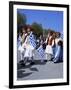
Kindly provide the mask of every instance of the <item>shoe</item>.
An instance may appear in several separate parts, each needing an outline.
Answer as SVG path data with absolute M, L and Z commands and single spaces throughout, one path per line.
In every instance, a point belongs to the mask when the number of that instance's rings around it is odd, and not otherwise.
M 25 64 L 23 60 L 22 60 L 19 62 L 21 66 L 25 66 Z
M 47 62 L 47 60 L 44 60 L 44 62 Z
M 54 63 L 58 63 L 58 61 L 56 60 L 53 61 Z
M 19 62 L 20 64 L 24 62 L 25 61 L 21 60 Z
M 36 63 L 32 62 L 31 61 L 30 65 L 34 65 Z
M 23 63 L 21 63 L 21 66 L 23 67 L 27 66 Z

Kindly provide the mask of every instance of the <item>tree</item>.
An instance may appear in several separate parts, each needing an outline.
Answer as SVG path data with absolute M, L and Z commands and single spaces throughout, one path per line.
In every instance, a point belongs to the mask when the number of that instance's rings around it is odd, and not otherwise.
M 20 14 L 18 11 L 17 16 L 17 23 L 18 25 L 25 24 L 26 24 L 27 18 L 26 20 L 26 15 L 24 14 Z
M 43 30 L 42 25 L 35 22 L 30 26 L 32 26 L 34 34 L 38 37 L 42 34 L 43 34 Z
M 27 22 L 26 15 L 24 14 L 22 14 L 18 12 L 17 15 L 17 30 L 19 31 L 17 31 L 19 34 L 20 28 L 22 25 L 26 25 L 26 20 Z

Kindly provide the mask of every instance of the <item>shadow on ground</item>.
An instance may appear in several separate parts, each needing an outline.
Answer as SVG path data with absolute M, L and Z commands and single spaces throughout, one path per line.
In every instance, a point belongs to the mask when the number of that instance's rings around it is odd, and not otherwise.
M 21 70 L 17 72 L 17 78 L 23 78 L 28 76 L 32 74 L 33 72 L 26 73 L 25 71 Z
M 31 71 L 37 71 L 38 73 L 38 69 L 34 67 L 35 68 L 30 68 Z
M 28 68 L 30 68 L 32 65 L 30 65 L 30 61 L 32 60 L 26 62 L 29 63 L 28 65 L 24 66 L 22 64 L 18 63 L 17 65 L 17 69 Z M 35 64 L 34 65 L 45 65 L 47 61 L 46 60 L 43 62 L 40 61 L 42 60 L 34 60 Z M 34 70 L 33 68 L 32 70 Z
M 17 78 L 23 78 L 28 76 L 35 72 L 38 72 L 38 69 L 36 67 L 32 67 L 32 65 L 30 65 L 30 61 L 28 61 L 29 64 L 25 66 L 24 66 L 19 63 L 17 65 Z M 42 63 L 40 61 L 36 61 L 34 65 L 36 65 L 40 64 L 41 66 Z M 26 72 L 27 70 L 28 67 L 29 72 Z M 45 64 L 44 62 L 43 64 Z

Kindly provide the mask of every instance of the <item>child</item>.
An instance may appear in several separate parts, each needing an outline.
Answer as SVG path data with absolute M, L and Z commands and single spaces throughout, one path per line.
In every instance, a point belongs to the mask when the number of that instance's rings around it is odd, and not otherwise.
M 48 39 L 47 37 L 47 41 L 46 45 L 47 43 L 45 51 L 47 60 L 51 60 L 53 55 L 52 43 L 53 37 L 52 39 L 52 34 L 54 33 L 50 32 Z
M 56 32 L 56 36 L 55 43 L 56 44 L 55 49 L 55 53 L 53 61 L 54 63 L 60 61 L 62 59 L 63 61 L 62 56 L 63 58 L 63 40 L 61 38 L 61 34 L 58 32 Z M 61 59 L 60 58 L 61 56 Z
M 58 41 L 58 45 L 56 47 L 56 51 L 54 59 L 53 58 L 54 63 L 58 62 L 63 61 L 63 43 L 60 39 L 60 41 Z
M 19 33 L 18 44 L 18 50 L 17 48 L 18 52 L 18 55 L 17 55 L 20 61 L 19 62 L 24 65 L 23 63 L 24 59 L 24 54 L 25 50 L 24 43 L 27 35 L 24 25 L 22 28 L 22 34 L 20 35 Z
M 31 61 L 30 65 L 33 65 L 34 63 L 33 57 L 34 55 L 34 51 L 36 46 L 35 39 L 31 30 L 31 26 L 27 26 L 27 33 L 28 35 L 27 36 L 24 44 L 25 48 L 24 59 L 25 59 L 24 63 L 26 64 L 27 60 L 31 59 Z

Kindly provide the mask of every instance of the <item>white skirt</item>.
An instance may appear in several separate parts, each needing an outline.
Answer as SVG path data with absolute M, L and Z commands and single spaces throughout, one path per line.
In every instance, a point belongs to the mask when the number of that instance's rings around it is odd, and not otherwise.
M 18 48 L 18 52 L 19 50 L 22 54 L 24 52 L 24 48 L 20 45 Z
M 34 56 L 34 52 L 32 51 L 34 51 L 34 47 L 33 46 L 28 44 L 27 46 L 26 44 L 26 47 L 24 57 L 29 57 L 30 58 Z
M 47 45 L 45 51 L 46 54 L 50 54 L 53 55 L 53 50 L 51 45 Z
M 20 62 L 18 61 L 23 60 L 25 51 L 25 49 L 20 45 L 17 50 L 17 61 Z

